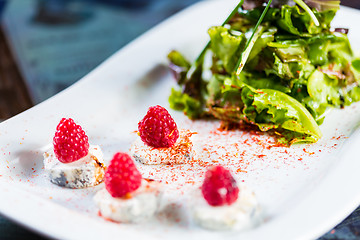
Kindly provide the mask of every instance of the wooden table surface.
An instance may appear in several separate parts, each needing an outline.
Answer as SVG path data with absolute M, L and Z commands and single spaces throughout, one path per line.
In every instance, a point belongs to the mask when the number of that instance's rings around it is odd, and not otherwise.
M 3 31 L 0 31 L 0 120 L 4 120 L 13 116 L 33 106 L 32 100 L 29 95 L 23 79 L 20 74 L 18 67 L 15 62 L 13 57 L 8 47 Z

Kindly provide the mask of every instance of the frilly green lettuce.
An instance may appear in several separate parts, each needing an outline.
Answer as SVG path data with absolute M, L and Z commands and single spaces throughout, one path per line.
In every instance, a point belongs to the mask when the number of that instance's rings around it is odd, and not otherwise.
M 360 100 L 360 61 L 354 55 L 345 31 L 335 32 L 330 29 L 331 22 L 339 8 L 339 1 L 327 0 L 265 1 L 258 0 L 254 1 L 245 1 L 246 6 L 232 13 L 223 25 L 211 27 L 208 31 L 210 40 L 193 65 L 178 52 L 174 51 L 169 54 L 170 66 L 180 87 L 178 90 L 173 89 L 169 101 L 172 108 L 182 111 L 192 119 L 213 117 L 228 123 L 244 123 L 253 124 L 263 131 L 271 130 L 282 135 L 288 143 L 303 142 L 315 142 L 322 136 L 319 126 L 323 121 L 327 110 L 333 108 L 342 108 Z M 272 4 L 266 11 L 263 3 Z M 239 63 L 243 64 L 238 72 Z M 314 15 L 319 22 L 314 21 Z

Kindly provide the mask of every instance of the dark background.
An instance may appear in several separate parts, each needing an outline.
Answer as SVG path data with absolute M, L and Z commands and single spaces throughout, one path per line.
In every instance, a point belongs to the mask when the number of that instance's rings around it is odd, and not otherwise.
M 9 41 L 5 31 L 0 30 L 0 121 L 11 117 L 33 106 L 36 102 L 31 97 L 29 93 L 26 81 L 23 77 L 19 66 L 12 53 L 11 47 L 15 44 Z M 107 1 L 100 1 L 104 4 L 113 4 L 115 8 L 119 8 L 122 12 L 126 11 L 129 15 L 128 16 L 145 14 L 144 22 L 151 21 L 150 25 L 145 26 L 149 28 L 168 17 L 193 3 L 200 1 L 198 0 L 179 1 L 153 0 L 105 0 Z M 323 236 L 320 240 L 337 239 L 360 239 L 360 207 L 347 218 L 347 219 Z M 23 239 L 31 240 L 36 239 L 44 239 L 39 235 L 27 230 L 21 226 L 5 218 L 0 215 L 0 239 L 8 240 Z M 56 5 L 49 7 L 48 12 L 44 11 L 37 16 L 44 20 L 57 22 L 62 16 L 56 15 L 59 10 Z M 119 48 L 123 46 L 142 33 L 143 29 L 124 37 L 124 41 L 119 44 Z M 342 5 L 360 9 L 360 0 L 342 0 Z M 4 6 L 5 0 L 0 0 L 0 12 Z M 51 0 L 39 0 L 39 4 L 49 4 L 45 2 Z M 120 24 L 130 24 L 126 21 L 118 23 Z M 353 19 L 358 22 L 360 19 Z

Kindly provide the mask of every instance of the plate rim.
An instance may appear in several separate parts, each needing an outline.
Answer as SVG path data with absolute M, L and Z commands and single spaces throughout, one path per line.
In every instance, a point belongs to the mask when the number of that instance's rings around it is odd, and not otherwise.
M 32 113 L 36 109 L 40 108 L 44 105 L 51 105 L 53 101 L 57 101 L 58 97 L 66 94 L 72 89 L 80 87 L 84 84 L 87 84 L 89 76 L 101 70 L 103 66 L 117 56 L 126 52 L 129 48 L 133 48 L 134 46 L 153 33 L 154 29 L 159 29 L 162 27 L 172 23 L 172 21 L 176 21 L 186 14 L 190 13 L 202 5 L 211 2 L 216 2 L 216 0 L 210 0 L 197 3 L 174 15 L 143 34 L 122 48 L 113 55 L 93 71 L 73 85 L 58 94 L 14 117 L 0 123 L 0 127 L 6 125 L 19 118 L 23 118 Z M 50 237 L 59 236 L 58 234 L 65 234 L 60 236 L 62 238 L 71 239 L 75 239 L 74 236 L 70 236 L 57 229 L 52 229 L 51 232 L 44 229 L 34 228 L 31 222 L 20 217 L 13 217 L 18 216 L 1 204 L 0 204 L 0 210 L 1 214 L 23 226 L 44 236 Z M 355 198 L 347 204 L 341 208 L 343 210 L 338 210 L 338 216 L 331 219 L 329 221 L 332 227 L 339 223 L 339 219 L 343 219 L 359 206 L 360 202 L 360 191 Z M 340 149 L 342 153 L 346 149 L 351 147 L 356 149 L 356 142 L 360 142 L 360 135 L 358 130 L 347 140 L 348 144 Z M 330 226 L 328 222 L 327 224 L 322 224 L 321 229 L 319 229 L 315 232 L 306 234 L 301 237 L 305 239 L 308 237 L 312 238 L 316 235 L 318 237 L 330 230 Z M 360 11 L 352 8 L 342 6 L 341 9 L 359 14 Z M 327 178 L 340 173 L 333 170 L 327 174 Z M 342 158 L 350 158 L 354 156 L 345 152 Z M 0 177 L 0 190 L 8 189 L 1 183 L 3 183 Z M 41 202 L 48 203 L 48 201 L 44 199 L 37 199 Z M 28 193 L 23 192 L 19 195 L 27 196 Z M 341 161 L 340 167 L 348 161 Z M 297 236 L 293 236 L 292 233 L 287 233 L 288 236 L 299 237 Z M 71 210 L 68 216 L 75 213 Z M 253 237 L 250 232 L 249 239 Z M 83 219 L 83 215 L 81 215 L 79 219 Z M 231 2 L 231 0 L 227 0 L 227 2 Z M 299 203 L 303 205 L 307 203 Z M 147 236 L 143 236 L 144 240 Z M 15 198 L 11 199 L 15 201 Z M 4 201 L 0 200 L 0 203 Z M 56 205 L 62 207 L 64 206 L 58 205 Z

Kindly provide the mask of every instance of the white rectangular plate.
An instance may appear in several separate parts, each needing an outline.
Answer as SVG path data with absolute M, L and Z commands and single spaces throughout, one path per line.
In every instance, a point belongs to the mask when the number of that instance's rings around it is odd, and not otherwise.
M 98 216 L 98 210 L 91 199 L 103 185 L 88 189 L 76 190 L 60 188 L 50 183 L 43 169 L 42 154 L 51 144 L 56 125 L 62 117 L 71 117 L 85 129 L 92 144 L 100 145 L 108 162 L 116 151 L 128 151 L 131 143 L 136 136 L 137 125 L 149 106 L 159 104 L 169 109 L 167 99 L 174 82 L 165 65 L 167 53 L 173 49 L 178 49 L 191 59 L 197 55 L 206 41 L 208 27 L 219 24 L 238 2 L 233 0 L 203 1 L 178 14 L 145 34 L 121 50 L 79 82 L 56 96 L 11 119 L 0 124 L 0 152 L 2 159 L 0 163 L 0 213 L 34 230 L 51 237 L 63 239 L 112 239 L 116 237 L 143 239 L 217 239 L 277 239 L 316 238 L 330 229 L 352 212 L 360 203 L 359 173 L 360 136 L 357 130 L 360 117 L 360 104 L 355 104 L 342 110 L 333 110 L 321 127 L 324 137 L 314 145 L 299 145 L 288 148 L 274 147 L 272 137 L 242 131 L 222 132 L 218 131 L 219 122 L 189 121 L 182 113 L 170 111 L 180 128 L 188 128 L 199 133 L 209 151 L 224 148 L 213 153 L 213 157 L 203 166 L 197 165 L 138 167 L 144 176 L 163 180 L 168 190 L 163 201 L 169 206 L 152 222 L 141 224 L 118 224 L 107 221 Z M 259 227 L 243 232 L 217 232 L 203 230 L 194 226 L 188 217 L 186 197 L 189 191 L 200 184 L 204 170 L 211 159 L 227 165 L 235 173 L 238 180 L 246 183 L 256 194 L 262 207 L 265 220 Z M 351 28 L 349 35 L 354 49 L 360 49 L 360 26 L 355 20 L 360 18 L 359 11 L 342 7 L 332 25 Z

